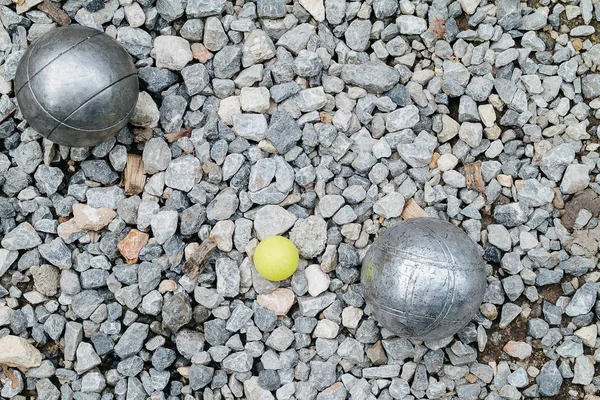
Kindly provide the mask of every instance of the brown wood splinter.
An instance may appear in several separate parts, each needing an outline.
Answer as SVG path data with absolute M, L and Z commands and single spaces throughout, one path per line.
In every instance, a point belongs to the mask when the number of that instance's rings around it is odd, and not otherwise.
M 404 220 L 413 218 L 430 217 L 423 208 L 417 204 L 417 202 L 412 198 L 407 201 L 401 216 Z
M 6 365 L 3 364 L 1 365 L 3 374 L 11 381 L 11 385 L 12 389 L 16 389 L 18 387 L 19 381 L 17 377 L 8 369 Z
M 135 195 L 141 193 L 143 190 L 145 185 L 146 179 L 144 168 L 144 164 L 141 156 L 134 154 L 128 154 L 124 177 L 125 195 Z
M 183 272 L 192 280 L 197 278 L 202 272 L 206 266 L 212 253 L 217 248 L 216 241 L 212 238 L 208 238 L 199 245 L 196 243 L 187 259 L 182 268 Z M 187 247 L 190 248 L 193 244 Z

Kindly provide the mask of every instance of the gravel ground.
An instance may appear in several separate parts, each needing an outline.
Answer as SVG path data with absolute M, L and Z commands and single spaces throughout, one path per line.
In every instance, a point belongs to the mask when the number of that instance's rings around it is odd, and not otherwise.
M 599 273 L 596 267 L 600 236 L 599 159 L 597 127 L 600 116 L 600 49 L 596 32 L 600 19 L 600 3 L 589 0 L 554 1 L 482 0 L 443 1 L 244 0 L 70 0 L 50 6 L 37 0 L 0 0 L 0 329 L 0 397 L 16 399 L 276 399 L 503 399 L 540 398 L 600 400 Z M 377 325 L 364 301 L 359 282 L 360 261 L 375 237 L 400 219 L 405 205 L 415 202 L 431 216 L 457 223 L 479 244 L 487 264 L 488 290 L 477 317 L 452 339 L 421 343 L 399 338 Z M 102 30 L 117 39 L 136 60 L 142 91 L 130 126 L 96 148 L 69 148 L 52 145 L 26 124 L 16 106 L 12 84 L 18 62 L 30 42 L 68 20 Z M 301 251 L 300 267 L 290 280 L 275 284 L 259 277 L 250 260 L 259 240 L 278 233 L 288 236 Z M 183 270 L 209 239 L 217 244 L 200 276 L 192 280 Z M 124 186 L 125 167 L 137 156 L 144 160 L 144 190 Z

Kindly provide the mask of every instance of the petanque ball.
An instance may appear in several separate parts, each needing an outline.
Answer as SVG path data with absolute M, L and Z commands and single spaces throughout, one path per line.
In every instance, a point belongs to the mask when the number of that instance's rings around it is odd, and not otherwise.
M 449 222 L 430 218 L 410 219 L 388 228 L 381 236 L 376 239 L 367 252 L 363 261 L 361 275 L 364 297 L 375 319 L 388 330 L 402 337 L 418 340 L 437 340 L 454 335 L 472 320 L 482 302 L 486 287 L 486 275 L 485 266 L 476 245 L 464 231 Z
M 109 36 L 98 30 L 81 26 L 74 25 L 67 27 L 55 28 L 30 45 L 20 60 L 15 77 L 15 91 L 20 110 L 27 121 L 35 130 L 48 139 L 61 145 L 83 147 L 96 145 L 116 135 L 127 123 L 135 108 L 139 92 L 137 72 L 132 59 L 122 46 Z

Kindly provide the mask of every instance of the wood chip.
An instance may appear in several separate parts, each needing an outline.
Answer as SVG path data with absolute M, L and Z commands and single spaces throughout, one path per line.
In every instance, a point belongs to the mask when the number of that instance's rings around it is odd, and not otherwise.
M 470 373 L 466 375 L 465 378 L 468 382 L 472 384 L 476 383 L 478 379 L 474 374 Z
M 464 171 L 466 179 L 466 185 L 468 189 L 471 189 L 481 193 L 485 192 L 485 184 L 482 178 L 481 169 L 481 163 L 477 162 L 469 163 L 464 165 Z
M 423 208 L 417 204 L 415 200 L 411 198 L 406 203 L 403 211 L 401 214 L 401 216 L 404 220 L 412 218 L 425 218 L 429 216 Z
M 320 119 L 322 123 L 327 124 L 332 124 L 333 118 L 329 113 L 322 111 L 324 112 L 320 112 Z
M 17 377 L 8 369 L 6 365 L 1 365 L 3 373 L 11 382 L 11 385 L 12 389 L 16 389 L 19 385 L 19 381 Z
M 440 157 L 440 154 L 436 152 L 434 152 L 432 157 L 432 161 L 430 162 L 429 167 L 431 169 L 433 169 L 437 168 L 437 162 Z
M 183 137 L 191 137 L 192 129 L 190 128 L 191 129 L 186 129 L 169 133 L 164 135 L 164 138 L 170 143 L 171 143 Z
M 140 194 L 143 190 L 145 185 L 146 179 L 144 172 L 144 166 L 142 158 L 140 155 L 132 154 L 127 154 L 127 162 L 125 170 L 124 179 L 125 195 L 133 195 Z
M 212 253 L 217 248 L 216 241 L 210 238 L 203 241 L 201 244 L 193 243 L 186 248 L 186 257 L 187 259 L 182 268 L 183 272 L 192 280 L 197 278 L 202 272 L 206 266 Z
M 38 5 L 38 9 L 47 15 L 51 19 L 55 22 L 62 26 L 67 26 L 71 24 L 71 20 L 67 13 L 58 7 L 48 2 L 44 2 Z

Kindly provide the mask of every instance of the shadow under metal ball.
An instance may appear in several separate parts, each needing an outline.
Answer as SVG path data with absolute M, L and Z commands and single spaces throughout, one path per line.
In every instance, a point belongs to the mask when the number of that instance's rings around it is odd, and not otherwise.
M 416 218 L 407 220 L 389 228 L 374 242 L 367 252 L 362 264 L 361 279 L 365 299 L 377 321 L 388 330 L 402 337 L 418 340 L 437 340 L 454 335 L 471 321 L 483 300 L 486 287 L 486 277 L 485 266 L 476 245 L 463 230 L 448 222 L 430 218 Z
M 130 56 L 121 45 L 109 36 L 98 30 L 81 26 L 74 25 L 54 29 L 30 45 L 22 57 L 16 72 L 15 83 L 16 96 L 21 112 L 29 124 L 44 137 L 61 145 L 83 147 L 96 145 L 112 137 L 126 125 L 135 108 L 139 92 L 137 71 Z

